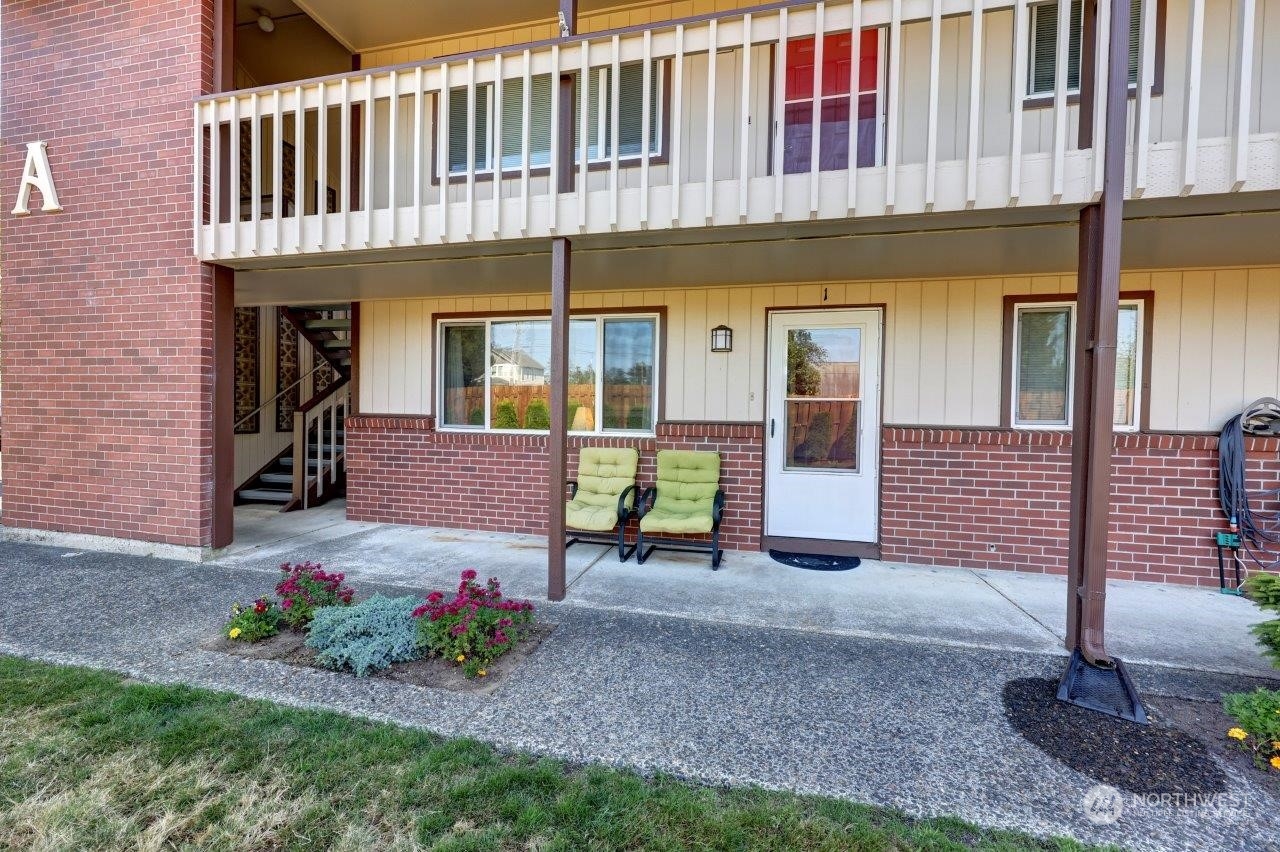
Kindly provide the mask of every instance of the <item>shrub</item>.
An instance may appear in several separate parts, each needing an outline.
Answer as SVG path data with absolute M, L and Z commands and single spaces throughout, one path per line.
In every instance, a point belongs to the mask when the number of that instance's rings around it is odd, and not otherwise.
M 326 573 L 319 564 L 306 562 L 295 565 L 284 563 L 280 567 L 285 576 L 275 588 L 280 601 L 281 617 L 286 624 L 296 630 L 304 629 L 312 620 L 315 611 L 322 607 L 345 606 L 351 603 L 354 593 L 350 587 L 343 586 L 344 575 L 340 573 Z
M 1280 669 L 1280 618 L 1253 625 L 1251 630 L 1258 638 L 1259 643 L 1263 646 L 1263 653 L 1271 659 L 1274 666 Z
M 626 421 L 626 429 L 641 430 L 650 428 L 650 417 L 648 408 L 645 406 L 637 406 L 630 409 L 627 414 Z
M 350 670 L 360 677 L 388 668 L 392 663 L 409 661 L 420 656 L 417 627 L 413 614 L 422 599 L 411 597 L 388 598 L 377 594 L 353 606 L 327 606 L 316 610 L 306 642 L 307 646 L 317 651 L 317 660 L 326 667 L 336 670 Z
M 481 408 L 477 408 L 470 411 L 468 415 L 468 424 L 474 426 L 484 426 L 484 410 Z
M 493 417 L 493 428 L 498 429 L 514 429 L 519 428 L 518 416 L 515 404 L 509 401 L 505 401 L 497 404 L 494 410 Z
M 1239 744 L 1240 748 L 1251 754 L 1258 768 L 1270 767 L 1280 772 L 1280 691 L 1259 689 L 1251 693 L 1232 693 L 1224 696 L 1224 708 L 1240 725 L 1229 730 L 1227 735 Z
M 550 428 L 549 410 L 546 403 L 541 400 L 533 400 L 529 404 L 526 410 L 525 417 L 525 424 L 524 428 L 531 429 L 546 430 Z
M 834 439 L 834 424 L 830 413 L 823 411 L 815 414 L 809 424 L 806 436 L 804 440 L 794 453 L 795 457 L 798 461 L 819 461 L 827 459 Z
M 231 617 L 225 626 L 224 631 L 229 638 L 236 641 L 255 642 L 274 636 L 279 632 L 279 625 L 281 618 L 281 611 L 275 602 L 260 597 L 252 606 L 246 606 L 236 603 L 231 610 Z
M 1280 611 L 1280 574 L 1264 573 L 1255 573 L 1244 582 L 1244 589 L 1247 596 L 1264 608 Z
M 516 645 L 532 622 L 534 607 L 529 601 L 503 600 L 498 579 L 491 577 L 483 588 L 476 583 L 477 572 L 469 569 L 462 572 L 461 581 L 453 598 L 446 602 L 444 593 L 434 590 L 412 614 L 418 621 L 419 644 L 447 661 L 461 666 L 467 678 L 486 676 L 488 666 Z
M 1246 595 L 1264 609 L 1280 612 L 1280 575 L 1269 573 L 1258 573 L 1248 578 L 1244 585 Z M 1252 629 L 1264 651 L 1276 667 L 1280 669 L 1280 618 L 1256 624 Z

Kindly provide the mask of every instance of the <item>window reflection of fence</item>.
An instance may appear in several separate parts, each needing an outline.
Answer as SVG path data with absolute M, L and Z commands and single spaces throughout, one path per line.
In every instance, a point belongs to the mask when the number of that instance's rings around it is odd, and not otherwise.
M 495 385 L 491 387 L 492 399 L 489 425 L 495 428 L 545 429 L 546 425 L 540 422 L 544 412 L 549 415 L 550 385 Z M 622 385 L 605 385 L 604 428 L 652 429 L 652 386 L 648 384 Z M 445 410 L 452 412 L 466 411 L 467 425 L 484 426 L 485 388 L 480 385 L 446 389 Z M 568 391 L 571 424 L 573 410 L 585 406 L 594 412 L 596 391 L 595 384 L 569 384 Z M 534 406 L 534 418 L 530 421 L 530 406 Z M 501 407 L 506 414 L 498 413 Z M 510 421 L 514 415 L 514 426 Z
M 857 468 L 857 417 L 859 402 L 853 400 L 831 401 L 792 401 L 787 402 L 787 426 L 788 430 L 787 467 L 840 468 Z
M 1065 424 L 1068 418 L 1066 393 L 1061 390 L 1047 390 L 1043 391 L 1023 390 L 1018 394 L 1017 414 L 1018 422 L 1024 424 L 1042 423 L 1047 425 Z M 1135 414 L 1136 393 L 1134 388 L 1117 389 L 1113 411 L 1115 425 L 1134 425 L 1136 421 Z

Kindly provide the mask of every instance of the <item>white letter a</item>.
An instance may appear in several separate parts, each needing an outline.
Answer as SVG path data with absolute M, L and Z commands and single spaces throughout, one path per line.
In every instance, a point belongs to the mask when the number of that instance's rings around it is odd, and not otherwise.
M 16 216 L 29 215 L 30 211 L 28 207 L 32 188 L 39 190 L 43 199 L 42 212 L 60 212 L 62 208 L 59 203 L 49 164 L 45 142 L 30 142 L 27 147 L 27 154 L 16 205 L 12 212 Z

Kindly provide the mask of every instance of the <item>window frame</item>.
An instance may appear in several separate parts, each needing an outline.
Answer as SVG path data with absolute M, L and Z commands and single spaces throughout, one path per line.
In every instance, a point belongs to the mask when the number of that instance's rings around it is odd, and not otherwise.
M 671 58 L 653 59 L 658 79 L 653 81 L 657 94 L 657 116 L 651 116 L 657 131 L 657 150 L 648 154 L 650 166 L 658 166 L 668 164 L 671 140 Z M 501 106 L 498 102 L 496 80 L 476 85 L 490 90 L 486 148 L 490 162 L 497 164 L 501 180 L 523 177 L 523 167 L 511 168 L 501 165 L 501 141 L 494 138 L 494 116 Z M 467 181 L 467 170 L 453 171 L 449 169 L 449 149 L 437 150 L 431 158 L 431 185 L 438 185 L 445 174 L 450 185 Z M 432 94 L 432 140 L 438 140 L 441 115 L 441 99 L 448 94 L 437 92 Z M 606 154 L 588 158 L 588 171 L 608 170 L 613 158 Z M 645 154 L 620 154 L 618 158 L 620 168 L 639 168 Z M 492 165 L 486 169 L 476 168 L 474 175 L 477 182 L 492 181 L 496 170 Z M 550 175 L 551 165 L 536 165 L 529 168 L 530 177 L 544 177 Z M 577 105 L 579 98 L 580 69 L 570 73 L 574 81 L 573 103 Z M 575 140 L 573 162 L 575 175 L 579 164 L 580 140 Z M 610 71 L 611 66 L 592 66 L 589 71 L 598 74 Z M 609 121 L 610 110 L 601 108 L 597 121 Z M 552 115 L 552 136 L 557 131 L 557 117 Z M 504 77 L 504 82 L 523 79 L 518 76 Z M 576 137 L 578 128 L 576 119 L 573 133 Z M 465 88 L 451 86 L 450 90 Z M 553 75 L 552 86 L 557 85 Z
M 1073 427 L 1075 383 L 1075 364 L 1074 351 L 1078 326 L 1078 299 L 1075 293 L 1009 295 L 1004 297 L 1003 314 L 1003 342 L 1001 380 L 1000 427 L 1021 431 L 1070 431 Z M 1023 308 L 1047 308 L 1068 306 L 1071 310 L 1071 341 L 1068 356 L 1068 387 L 1065 424 L 1021 423 L 1015 417 L 1017 378 L 1018 315 Z M 1120 294 L 1119 303 L 1124 306 L 1135 305 L 1138 309 L 1138 333 L 1135 374 L 1134 418 L 1130 425 L 1114 425 L 1114 431 L 1128 433 L 1143 432 L 1149 428 L 1151 380 L 1151 353 L 1155 294 L 1151 291 L 1125 291 Z
M 1034 18 L 1038 7 L 1056 3 L 1056 0 L 1042 0 L 1028 5 L 1029 13 L 1026 20 L 1027 34 L 1027 82 L 1022 105 L 1024 110 L 1050 108 L 1056 104 L 1053 92 L 1032 92 L 1030 88 L 1031 77 L 1034 67 Z M 1163 96 L 1166 56 L 1167 0 L 1155 0 L 1156 11 L 1155 51 L 1151 97 Z M 1077 105 L 1080 101 L 1079 87 L 1067 89 L 1067 105 Z M 1127 86 L 1128 98 L 1136 98 L 1138 84 L 1134 83 Z M 1083 61 L 1083 47 L 1080 55 Z
M 640 307 L 642 308 L 586 309 L 570 311 L 570 320 L 592 320 L 596 322 L 596 361 L 595 418 L 596 428 L 592 431 L 567 430 L 569 435 L 583 437 L 652 437 L 663 418 L 665 409 L 663 391 L 665 379 L 666 307 Z M 492 327 L 493 323 L 551 321 L 550 313 L 545 311 L 450 312 L 433 315 L 432 387 L 431 392 L 436 431 L 445 432 L 504 435 L 549 435 L 549 430 L 523 429 L 496 429 L 488 425 L 492 422 L 491 375 Z M 648 429 L 606 429 L 603 424 L 604 386 L 604 325 L 607 320 L 640 320 L 651 319 L 654 323 L 654 353 L 652 401 L 653 425 Z M 444 423 L 444 331 L 446 327 L 471 326 L 483 325 L 485 332 L 485 394 L 484 423 L 479 426 Z

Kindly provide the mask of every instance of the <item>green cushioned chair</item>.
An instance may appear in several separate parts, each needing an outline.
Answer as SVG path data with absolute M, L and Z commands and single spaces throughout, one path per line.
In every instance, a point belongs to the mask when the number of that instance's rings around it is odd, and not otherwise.
M 566 504 L 566 548 L 578 542 L 612 544 L 616 541 L 620 561 L 626 562 L 636 547 L 626 548 L 624 534 L 627 519 L 633 514 L 636 489 L 636 476 L 639 452 L 632 448 L 584 447 L 580 450 L 577 480 L 570 480 L 571 498 Z
M 655 549 L 702 552 L 710 549 L 713 570 L 718 569 L 723 553 L 719 546 L 719 532 L 725 500 L 724 492 L 719 488 L 720 458 L 717 452 L 661 450 L 657 454 L 657 473 L 655 486 L 646 490 L 641 498 L 639 507 L 638 562 L 642 564 Z M 707 543 L 686 539 L 668 539 L 661 535 L 711 534 L 711 541 Z

